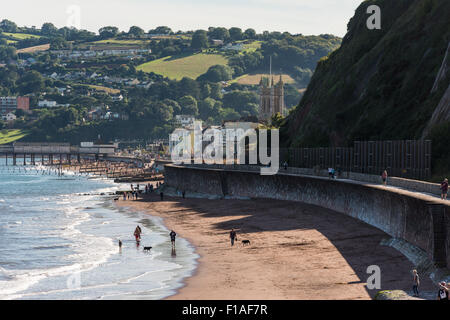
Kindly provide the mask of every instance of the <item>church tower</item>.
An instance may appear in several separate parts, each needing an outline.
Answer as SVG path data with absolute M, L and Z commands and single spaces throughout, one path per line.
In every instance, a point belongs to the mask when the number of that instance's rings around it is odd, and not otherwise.
M 283 116 L 285 115 L 284 92 L 284 83 L 280 74 L 280 78 L 278 83 L 274 85 L 274 80 L 272 76 L 269 80 L 269 84 L 264 83 L 263 79 L 261 77 L 260 86 L 260 96 L 259 115 L 258 119 L 261 121 L 269 121 L 274 114 L 279 113 Z

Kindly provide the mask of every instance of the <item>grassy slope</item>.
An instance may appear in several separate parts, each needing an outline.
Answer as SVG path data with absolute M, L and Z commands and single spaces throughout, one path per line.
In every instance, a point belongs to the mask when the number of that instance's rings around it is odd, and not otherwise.
M 230 82 L 236 82 L 240 84 L 247 85 L 259 85 L 262 76 L 263 77 L 269 78 L 271 76 L 268 74 L 256 73 L 258 74 L 246 74 L 236 78 Z M 294 84 L 295 80 L 290 76 L 286 74 L 283 74 L 282 77 L 284 83 Z M 274 79 L 275 83 L 279 81 L 279 75 L 277 74 L 278 75 L 274 75 Z
M 20 139 L 28 135 L 29 134 L 21 130 L 15 129 L 11 129 L 13 130 L 1 130 L 0 133 L 0 145 L 10 143 Z
M 179 80 L 185 77 L 195 79 L 199 76 L 207 71 L 209 67 L 219 64 L 226 65 L 228 61 L 225 57 L 219 54 L 208 54 L 201 53 L 182 57 L 172 57 L 170 56 L 145 63 L 137 67 L 137 70 L 141 70 L 145 72 L 153 72 L 157 74 L 160 74 L 166 77 Z
M 29 34 L 21 33 L 13 33 L 3 32 L 4 35 L 15 39 L 16 40 L 22 40 L 30 38 L 40 38 L 40 36 L 38 35 Z

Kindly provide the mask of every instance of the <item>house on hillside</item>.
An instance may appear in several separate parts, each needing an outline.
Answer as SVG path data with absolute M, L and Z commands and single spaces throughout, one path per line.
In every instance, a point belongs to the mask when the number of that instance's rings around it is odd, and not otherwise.
M 118 95 L 112 95 L 111 98 L 113 102 L 119 102 L 123 100 L 123 96 L 120 94 Z
M 7 122 L 11 122 L 16 120 L 17 118 L 15 114 L 11 112 L 7 113 L 7 114 L 2 116 L 2 120 Z
M 185 128 L 193 126 L 193 125 L 195 121 L 195 117 L 190 115 L 176 115 L 175 118 L 177 124 Z
M 38 107 L 41 108 L 53 108 L 57 106 L 57 102 L 56 101 L 42 100 L 43 101 L 38 101 Z

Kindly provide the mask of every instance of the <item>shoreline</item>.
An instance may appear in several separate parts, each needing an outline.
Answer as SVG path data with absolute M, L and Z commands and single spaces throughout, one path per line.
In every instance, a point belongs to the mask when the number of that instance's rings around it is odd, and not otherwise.
M 202 300 L 295 299 L 301 300 L 322 299 L 373 299 L 379 290 L 400 290 L 411 291 L 409 271 L 415 267 L 400 253 L 392 248 L 380 245 L 381 240 L 389 238 L 385 233 L 366 224 L 328 209 L 296 202 L 261 199 L 255 200 L 214 200 L 165 196 L 164 201 L 160 201 L 158 194 L 151 194 L 134 201 L 116 201 L 118 207 L 127 207 L 162 219 L 162 223 L 190 243 L 198 255 L 196 268 L 192 274 L 182 280 L 183 285 L 163 300 Z M 381 289 L 369 290 L 365 287 L 367 278 L 366 267 L 374 264 L 379 265 L 383 273 Z M 228 233 L 232 226 L 236 226 L 239 241 L 231 249 Z M 435 289 L 430 279 L 423 279 L 421 288 L 425 291 Z M 242 246 L 240 241 L 248 237 L 252 242 L 250 246 Z M 342 231 L 334 225 L 345 226 Z

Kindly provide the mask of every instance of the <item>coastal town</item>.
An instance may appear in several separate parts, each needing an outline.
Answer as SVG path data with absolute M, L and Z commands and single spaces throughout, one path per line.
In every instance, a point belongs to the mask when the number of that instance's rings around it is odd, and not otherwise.
M 67 6 L 68 21 L 80 24 L 60 24 L 61 9 L 47 7 L 45 16 L 26 19 L 10 10 L 0 18 L 0 300 L 154 300 L 143 308 L 172 319 L 255 317 L 280 318 L 281 308 L 298 314 L 309 300 L 389 300 L 408 300 L 411 305 L 421 300 L 450 301 L 450 200 L 448 194 L 450 171 L 449 28 L 450 1 L 351 1 L 339 4 L 345 15 L 319 0 L 312 7 L 289 2 L 249 4 L 178 4 L 167 24 L 157 17 L 167 14 L 167 4 L 143 4 L 130 16 L 131 3 L 103 4 L 104 16 L 90 16 L 96 3 Z M 312 304 L 316 312 L 322 304 Z

